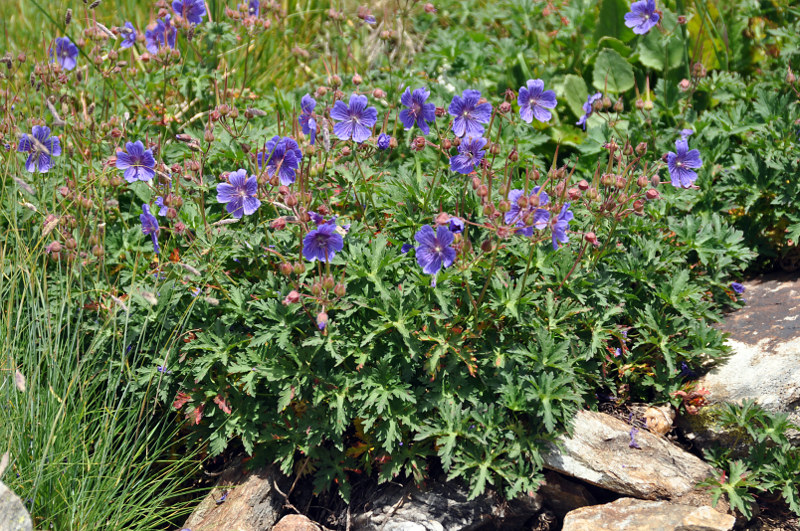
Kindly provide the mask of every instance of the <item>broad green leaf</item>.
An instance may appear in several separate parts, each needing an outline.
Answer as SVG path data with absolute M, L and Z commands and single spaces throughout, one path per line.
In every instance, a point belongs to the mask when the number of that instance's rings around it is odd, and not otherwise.
M 600 51 L 597 57 L 594 68 L 593 77 L 593 86 L 600 91 L 607 91 L 613 93 L 620 93 L 631 89 L 634 85 L 634 76 L 632 66 L 615 50 L 607 48 Z

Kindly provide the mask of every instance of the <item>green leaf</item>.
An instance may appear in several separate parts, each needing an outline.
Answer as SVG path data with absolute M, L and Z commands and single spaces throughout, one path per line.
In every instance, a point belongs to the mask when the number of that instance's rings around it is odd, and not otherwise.
M 640 63 L 649 68 L 662 72 L 666 69 L 672 69 L 680 66 L 683 60 L 683 42 L 675 35 L 664 36 L 659 32 L 655 31 L 651 31 L 641 39 L 637 48 Z
M 593 38 L 594 41 L 598 41 L 605 36 L 610 36 L 625 42 L 632 40 L 635 36 L 632 31 L 624 25 L 624 14 L 629 11 L 628 3 L 624 0 L 603 0 L 601 1 Z
M 559 91 L 559 95 L 566 103 L 571 112 L 578 118 L 584 114 L 582 107 L 586 101 L 588 96 L 588 89 L 584 80 L 579 76 L 573 74 L 569 74 L 565 76 Z
M 594 68 L 593 77 L 593 86 L 599 90 L 615 93 L 620 93 L 630 89 L 634 86 L 634 76 L 632 66 L 615 50 L 607 48 L 600 51 L 597 57 Z

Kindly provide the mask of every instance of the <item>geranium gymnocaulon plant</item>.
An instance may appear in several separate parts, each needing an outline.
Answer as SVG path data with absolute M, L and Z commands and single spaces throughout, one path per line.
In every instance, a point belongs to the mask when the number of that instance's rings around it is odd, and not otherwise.
M 465 478 L 474 497 L 491 484 L 508 495 L 535 490 L 542 465 L 538 450 L 564 428 L 600 385 L 617 384 L 608 368 L 617 368 L 619 381 L 638 370 L 642 388 L 657 387 L 645 378 L 669 373 L 676 361 L 644 340 L 621 347 L 619 362 L 597 353 L 622 330 L 618 298 L 590 324 L 580 318 L 594 302 L 586 285 L 609 277 L 597 272 L 606 256 L 619 252 L 618 237 L 647 216 L 666 170 L 676 187 L 692 187 L 701 156 L 680 138 L 662 163 L 643 142 L 633 146 L 614 128 L 621 112 L 601 93 L 588 96 L 576 135 L 592 114 L 604 119 L 605 146 L 592 174 L 580 172 L 569 148 L 534 150 L 531 136 L 549 126 L 558 102 L 547 80 L 533 79 L 501 96 L 467 89 L 445 97 L 441 86 L 368 86 L 359 76 L 347 84 L 336 73 L 313 92 L 297 98 L 289 124 L 281 101 L 275 103 L 275 121 L 264 100 L 246 88 L 246 68 L 239 89 L 213 77 L 213 89 L 196 97 L 209 107 L 176 124 L 193 102 L 188 81 L 176 89 L 169 81 L 190 62 L 207 66 L 227 30 L 218 22 L 212 26 L 201 3 L 187 0 L 144 32 L 144 51 L 129 29 L 119 39 L 148 58 L 120 71 L 126 78 L 98 74 L 85 64 L 84 48 L 63 47 L 64 58 L 41 64 L 39 86 L 58 95 L 72 126 L 50 130 L 40 118 L 18 134 L 18 170 L 54 174 L 68 164 L 91 169 L 83 182 L 71 175 L 50 194 L 56 202 L 35 206 L 52 263 L 99 268 L 96 308 L 125 312 L 140 330 L 157 317 L 190 316 L 179 345 L 152 353 L 153 367 L 137 367 L 144 385 L 157 375 L 160 399 L 171 399 L 217 455 L 235 438 L 260 459 L 278 462 L 285 473 L 313 471 L 318 490 L 336 483 L 344 498 L 350 496 L 348 474 L 377 472 L 384 481 L 401 473 L 422 480 L 434 455 L 450 477 Z M 68 84 L 79 76 L 87 86 L 131 93 L 129 121 L 109 101 L 101 126 L 95 127 L 92 109 L 77 111 L 85 97 Z M 231 19 L 250 29 L 268 27 L 264 13 L 243 4 Z M 98 29 L 94 63 L 104 66 L 105 34 Z M 627 363 L 628 348 L 640 350 L 645 361 Z M 54 105 L 52 122 L 62 122 Z

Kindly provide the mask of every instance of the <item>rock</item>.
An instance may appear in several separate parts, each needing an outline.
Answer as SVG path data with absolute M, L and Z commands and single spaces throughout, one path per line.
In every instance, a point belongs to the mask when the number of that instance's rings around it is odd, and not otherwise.
M 646 410 L 644 414 L 645 422 L 646 426 L 649 431 L 658 435 L 665 435 L 671 430 L 676 414 L 674 410 L 669 406 L 662 406 L 660 407 L 651 407 Z
M 269 467 L 258 471 L 247 473 L 240 469 L 230 468 L 223 472 L 216 486 L 204 499 L 185 522 L 184 527 L 196 531 L 263 531 L 272 527 L 279 518 L 284 499 L 275 490 L 273 483 L 277 476 L 275 470 Z
M 710 496 L 707 492 L 696 489 L 694 485 L 713 474 L 712 467 L 661 437 L 640 429 L 635 435 L 639 448 L 630 448 L 630 426 L 624 422 L 606 414 L 581 410 L 575 418 L 572 437 L 562 436 L 558 439 L 560 448 L 553 445 L 543 455 L 545 467 L 621 494 L 646 499 L 665 499 L 696 506 L 710 505 Z M 727 506 L 720 500 L 719 509 L 727 512 Z
M 661 501 L 648 501 L 629 498 L 621 498 L 611 503 L 576 509 L 565 516 L 562 531 L 632 531 L 647 530 L 670 531 L 728 531 L 734 528 L 735 520 L 733 516 L 721 513 L 708 506 L 697 507 Z
M 22 501 L 4 484 L 0 481 L 0 528 L 4 531 L 32 531 L 32 521 Z
M 443 484 L 435 483 L 425 491 L 413 486 L 406 487 L 390 486 L 372 503 L 370 509 L 355 516 L 352 522 L 352 530 L 377 531 L 464 531 L 475 530 L 491 521 L 501 521 L 503 529 L 521 529 L 525 522 L 541 509 L 541 499 L 537 496 L 524 495 L 501 506 L 497 505 L 491 495 L 480 496 L 470 501 L 467 500 L 467 489 L 453 482 Z
M 730 334 L 727 344 L 733 349 L 733 355 L 698 381 L 698 387 L 706 388 L 710 392 L 707 398 L 711 403 L 724 402 L 739 402 L 745 399 L 753 399 L 767 411 L 788 413 L 793 424 L 800 423 L 800 279 L 796 274 L 768 276 L 744 283 L 746 290 L 743 296 L 746 300 L 745 307 L 727 316 L 720 329 Z
M 545 471 L 545 481 L 541 484 L 537 493 L 541 495 L 544 504 L 553 509 L 556 514 L 562 516 L 575 509 L 586 506 L 594 505 L 597 503 L 595 499 L 585 486 L 579 483 L 571 481 L 556 473 L 551 471 Z
M 283 517 L 272 529 L 272 531 L 322 531 L 322 527 L 317 524 L 305 516 L 304 515 L 292 514 Z

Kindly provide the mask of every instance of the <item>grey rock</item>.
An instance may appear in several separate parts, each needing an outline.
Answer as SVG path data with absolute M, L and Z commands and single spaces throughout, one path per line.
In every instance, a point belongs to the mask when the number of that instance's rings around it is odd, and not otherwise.
M 322 531 L 322 527 L 305 516 L 297 514 L 285 515 L 272 529 L 272 531 Z
M 622 498 L 611 503 L 576 509 L 565 516 L 563 527 L 563 531 L 638 531 L 642 530 L 655 531 L 729 531 L 733 529 L 736 521 L 732 515 L 723 514 L 708 506 L 697 507 L 661 501 L 651 501 Z
M 624 495 L 651 500 L 664 499 L 697 506 L 710 504 L 709 494 L 696 488 L 697 483 L 713 474 L 713 469 L 697 457 L 679 448 L 663 438 L 641 429 L 635 436 L 640 449 L 629 447 L 631 427 L 623 421 L 602 413 L 581 410 L 575 418 L 572 436 L 560 436 L 558 445 L 552 445 L 543 456 L 545 467 Z M 727 511 L 727 505 L 720 501 L 719 510 Z
M 233 467 L 223 472 L 214 489 L 208 494 L 184 523 L 184 527 L 196 531 L 263 531 L 272 528 L 278 520 L 283 506 L 283 497 L 274 489 L 274 482 L 277 477 L 275 470 L 271 467 L 248 473 Z M 224 494 L 224 502 L 219 502 Z
M 490 522 L 502 522 L 502 529 L 518 529 L 528 519 L 535 515 L 541 508 L 540 497 L 524 495 L 506 504 L 497 504 L 492 496 L 487 494 L 472 500 L 467 500 L 467 490 L 458 484 L 452 483 L 434 483 L 429 489 L 423 490 L 413 486 L 405 487 L 391 486 L 378 496 L 368 509 L 353 518 L 352 530 L 375 531 L 464 531 L 475 530 Z
M 6 485 L 0 482 L 0 530 L 5 531 L 32 531 L 32 522 L 29 514 L 20 498 L 13 493 Z
M 727 316 L 720 329 L 730 334 L 727 343 L 733 349 L 732 356 L 698 381 L 698 386 L 707 389 L 710 393 L 707 398 L 711 403 L 726 402 L 739 402 L 745 399 L 752 399 L 768 411 L 787 413 L 795 424 L 800 423 L 800 279 L 796 274 L 768 276 L 744 283 L 746 290 L 743 296 L 746 300 L 745 307 Z

